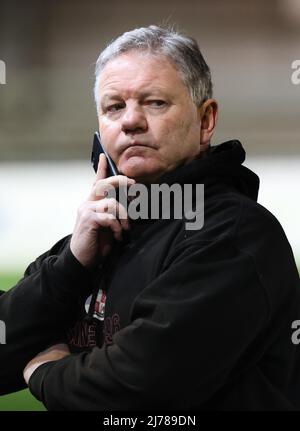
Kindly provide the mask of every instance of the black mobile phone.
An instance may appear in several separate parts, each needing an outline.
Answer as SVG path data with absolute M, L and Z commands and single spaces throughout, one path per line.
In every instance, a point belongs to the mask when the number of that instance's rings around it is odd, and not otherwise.
M 105 154 L 108 162 L 108 176 L 120 175 L 115 164 L 111 158 L 107 153 L 102 144 L 101 143 L 100 135 L 99 132 L 95 132 L 93 142 L 92 152 L 91 157 L 91 162 L 96 173 L 97 171 L 100 154 L 103 153 Z

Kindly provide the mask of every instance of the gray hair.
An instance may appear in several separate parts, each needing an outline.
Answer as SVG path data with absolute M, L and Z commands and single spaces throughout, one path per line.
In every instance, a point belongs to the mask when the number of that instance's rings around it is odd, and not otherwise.
M 124 53 L 131 51 L 145 51 L 153 55 L 166 57 L 175 65 L 190 93 L 192 100 L 198 107 L 206 100 L 212 97 L 212 83 L 210 70 L 202 55 L 196 40 L 190 37 L 184 35 L 170 28 L 165 28 L 153 25 L 149 25 L 151 26 L 138 28 L 124 33 L 116 39 L 111 42 L 101 53 L 96 63 L 95 75 L 96 79 L 94 89 L 94 95 L 97 109 L 99 104 L 99 100 L 98 90 L 101 71 L 109 61 Z

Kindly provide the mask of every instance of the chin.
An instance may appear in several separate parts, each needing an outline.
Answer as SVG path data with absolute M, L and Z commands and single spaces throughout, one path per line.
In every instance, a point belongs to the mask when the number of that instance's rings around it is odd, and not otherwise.
M 141 183 L 147 183 L 151 182 L 157 178 L 162 174 L 158 168 L 151 163 L 147 162 L 139 157 L 135 158 L 132 157 L 120 166 L 120 173 Z

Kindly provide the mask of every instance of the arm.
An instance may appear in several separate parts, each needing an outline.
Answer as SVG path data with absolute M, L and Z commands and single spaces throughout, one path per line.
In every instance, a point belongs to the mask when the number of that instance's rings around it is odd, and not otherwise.
M 260 335 L 268 319 L 269 307 L 252 258 L 232 245 L 231 239 L 227 238 L 213 243 L 197 241 L 176 250 L 162 274 L 141 292 L 133 304 L 131 311 L 131 324 L 114 335 L 113 344 L 94 349 L 89 353 L 72 354 L 60 360 L 43 364 L 35 370 L 29 381 L 30 391 L 51 410 L 124 410 L 158 408 L 184 408 L 203 403 L 220 389 L 246 350 Z
M 1 347 L 0 354 L 0 394 L 15 391 L 26 386 L 21 373 L 27 363 L 40 352 L 50 345 L 63 342 L 64 330 L 72 324 L 76 318 L 77 304 L 83 302 L 81 297 L 88 296 L 92 289 L 92 282 L 90 273 L 103 259 L 108 254 L 112 247 L 114 234 L 116 239 L 121 239 L 121 226 L 127 228 L 126 220 L 118 221 L 115 216 L 106 210 L 106 199 L 102 199 L 101 189 L 108 183 L 114 184 L 123 181 L 127 184 L 127 178 L 123 176 L 111 177 L 106 179 L 106 171 L 107 167 L 105 155 L 101 155 L 95 182 L 87 200 L 80 206 L 73 234 L 57 243 L 50 251 L 45 253 L 27 268 L 23 278 L 14 288 L 0 296 L 0 319 L 5 322 L 7 330 L 6 334 L 7 344 Z M 111 228 L 106 231 L 102 230 L 99 236 L 99 228 Z
M 57 342 L 62 339 L 66 327 L 72 323 L 76 316 L 77 305 L 80 295 L 89 293 L 91 281 L 89 272 L 75 259 L 69 248 L 70 236 L 62 239 L 47 252 L 37 258 L 35 262 L 31 263 L 26 270 L 22 279 L 11 289 L 0 296 L 0 319 L 6 323 L 6 344 L 0 346 L 0 394 L 11 392 L 21 389 L 25 386 L 22 374 L 23 368 L 32 357 L 49 345 Z

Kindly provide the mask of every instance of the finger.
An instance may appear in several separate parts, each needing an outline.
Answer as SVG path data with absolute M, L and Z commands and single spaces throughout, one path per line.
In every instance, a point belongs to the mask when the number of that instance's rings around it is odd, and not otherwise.
M 119 221 L 120 221 L 122 228 L 126 230 L 129 230 L 129 224 L 128 215 L 127 211 L 124 206 L 117 201 L 116 202 L 117 216 Z M 112 204 L 113 206 L 113 203 Z M 109 209 L 108 210 L 109 212 Z
M 106 157 L 104 153 L 99 154 L 99 158 L 97 170 L 95 179 L 93 185 L 92 189 L 88 197 L 88 200 L 93 200 L 97 197 L 95 197 L 94 189 L 97 182 L 106 178 L 107 176 L 107 161 Z
M 124 175 L 118 175 L 114 176 L 111 176 L 106 178 L 106 182 L 114 186 L 115 187 L 130 185 L 134 184 L 137 182 L 132 178 L 130 178 Z
M 103 153 L 99 155 L 98 169 L 97 167 L 96 179 L 95 181 L 106 178 L 107 176 L 107 161 L 106 157 L 104 153 Z
M 123 229 L 128 230 L 129 228 L 128 214 L 124 206 L 117 201 L 116 199 L 111 198 L 107 198 L 101 202 L 103 202 L 103 205 L 100 211 L 103 212 L 103 211 L 114 215 L 120 222 Z M 99 210 L 100 209 L 96 209 L 96 211 Z
M 122 228 L 119 222 L 115 217 L 115 216 L 109 213 L 94 213 L 93 217 L 99 226 L 106 228 L 110 228 L 116 240 L 121 241 L 122 239 Z
M 118 218 L 121 224 L 123 229 L 127 230 L 129 229 L 129 225 L 128 214 L 124 206 L 119 203 L 116 199 L 112 198 L 105 198 L 105 199 L 95 202 L 90 208 L 94 211 L 100 213 L 109 213 L 113 215 L 117 218 Z
M 112 176 L 105 179 L 101 179 L 95 182 L 94 187 L 94 192 L 95 196 L 99 197 L 103 197 L 107 196 L 110 191 L 111 195 L 111 196 L 115 196 L 114 191 L 115 188 L 124 187 L 128 187 L 134 184 L 135 184 L 135 180 L 127 177 L 123 175 L 118 175 L 116 176 Z

